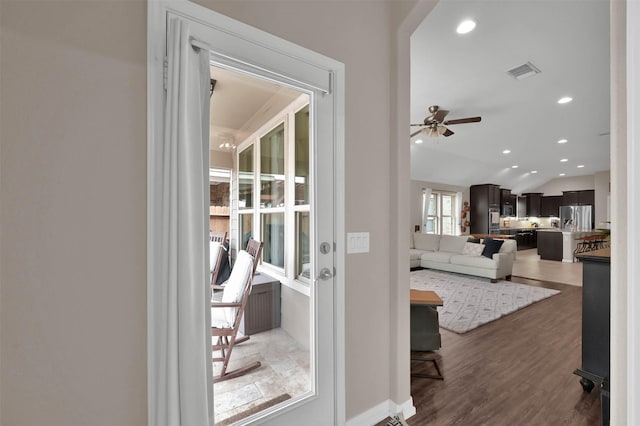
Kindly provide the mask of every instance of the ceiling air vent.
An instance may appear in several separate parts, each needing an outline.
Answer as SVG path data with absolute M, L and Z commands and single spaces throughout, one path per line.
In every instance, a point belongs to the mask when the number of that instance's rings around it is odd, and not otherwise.
M 513 68 L 506 71 L 509 75 L 518 80 L 521 80 L 528 77 L 532 76 L 541 72 L 538 68 L 528 61 L 527 63 L 518 66 Z

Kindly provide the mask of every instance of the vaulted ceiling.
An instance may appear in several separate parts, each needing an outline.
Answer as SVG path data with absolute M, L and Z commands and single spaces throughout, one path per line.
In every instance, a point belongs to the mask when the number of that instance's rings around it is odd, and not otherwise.
M 532 190 L 563 173 L 567 176 L 591 175 L 595 172 L 609 170 L 609 2 L 605 0 L 509 0 L 477 0 L 471 1 L 441 0 L 412 36 L 411 43 L 411 123 L 421 123 L 428 114 L 427 108 L 433 104 L 450 111 L 446 119 L 482 116 L 482 122 L 447 126 L 455 133 L 448 137 L 429 138 L 422 134 L 411 138 L 411 174 L 413 179 L 464 186 L 493 182 L 518 193 Z M 528 62 L 538 68 L 541 73 L 519 80 L 505 72 Z M 462 36 L 455 29 L 461 21 L 470 18 L 477 23 L 475 30 Z M 556 102 L 563 96 L 573 97 L 572 102 L 563 105 Z M 412 126 L 412 132 L 420 129 Z

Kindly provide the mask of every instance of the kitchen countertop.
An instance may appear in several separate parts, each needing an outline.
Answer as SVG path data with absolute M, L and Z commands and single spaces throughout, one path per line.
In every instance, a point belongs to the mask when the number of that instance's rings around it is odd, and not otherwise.
M 582 234 L 586 235 L 605 234 L 603 231 L 597 230 L 596 229 L 590 230 L 579 230 L 573 231 L 569 230 L 565 230 L 557 228 L 542 228 L 538 230 L 540 231 L 551 232 L 561 232 L 564 234 Z

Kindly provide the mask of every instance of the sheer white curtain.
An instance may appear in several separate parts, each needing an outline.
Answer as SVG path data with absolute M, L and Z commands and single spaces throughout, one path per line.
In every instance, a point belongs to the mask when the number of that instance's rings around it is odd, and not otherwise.
M 461 219 L 462 197 L 462 192 L 457 192 L 456 195 L 456 199 L 454 209 L 455 207 L 455 230 L 454 234 L 457 235 L 461 235 L 461 226 L 462 224 Z
M 427 232 L 427 225 L 428 215 L 430 204 L 430 197 L 432 193 L 432 189 L 430 188 L 424 188 L 423 191 L 423 207 L 422 228 L 422 232 L 425 233 Z
M 163 141 L 155 146 L 151 167 L 157 188 L 152 197 L 153 220 L 149 254 L 151 258 L 148 317 L 149 326 L 149 425 L 213 425 L 213 412 L 210 316 L 210 299 L 208 291 L 208 252 L 209 97 L 209 52 L 192 49 L 189 39 L 190 33 L 187 23 L 173 18 L 169 23 L 167 42 L 168 68 Z

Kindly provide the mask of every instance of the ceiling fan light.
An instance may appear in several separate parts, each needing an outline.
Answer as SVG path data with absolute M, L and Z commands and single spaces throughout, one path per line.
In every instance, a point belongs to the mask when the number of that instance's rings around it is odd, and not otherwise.
M 438 125 L 437 127 L 437 131 L 438 135 L 443 135 L 446 131 L 447 130 L 446 127 Z

